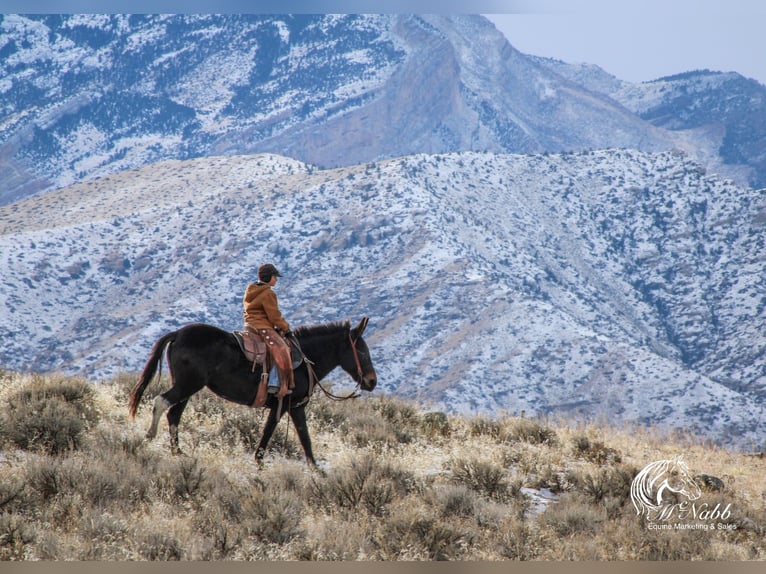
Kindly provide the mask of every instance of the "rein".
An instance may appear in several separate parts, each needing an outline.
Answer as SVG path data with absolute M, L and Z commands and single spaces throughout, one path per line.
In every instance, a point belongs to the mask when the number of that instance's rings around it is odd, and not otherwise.
M 343 396 L 335 395 L 323 387 L 317 379 L 316 383 L 322 392 L 330 399 L 334 401 L 341 401 L 358 398 L 361 395 L 357 392 L 360 388 L 360 384 L 358 383 L 354 390 L 349 395 Z

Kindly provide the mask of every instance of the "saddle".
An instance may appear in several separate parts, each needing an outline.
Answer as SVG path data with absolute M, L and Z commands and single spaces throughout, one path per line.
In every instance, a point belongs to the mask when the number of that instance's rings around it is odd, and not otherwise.
M 240 348 L 247 360 L 253 364 L 253 370 L 255 370 L 255 365 L 263 365 L 269 355 L 268 346 L 263 340 L 260 335 L 251 331 L 234 331 L 233 334 Z M 287 339 L 291 350 L 292 368 L 295 370 L 307 359 L 295 340 L 291 339 Z
M 247 330 L 245 331 L 233 331 L 232 333 L 246 359 L 252 364 L 252 371 L 256 371 L 256 366 L 262 366 L 261 379 L 254 402 L 251 406 L 256 407 L 262 407 L 266 403 L 269 372 L 271 365 L 269 349 L 267 344 L 258 333 Z M 308 364 L 312 364 L 305 356 L 296 341 L 290 338 L 288 342 L 291 350 L 292 370 L 297 369 L 305 360 Z
M 241 350 L 249 362 L 253 364 L 253 370 L 255 370 L 255 366 L 264 364 L 268 354 L 268 347 L 261 337 L 257 334 L 250 331 L 234 331 L 233 334 Z

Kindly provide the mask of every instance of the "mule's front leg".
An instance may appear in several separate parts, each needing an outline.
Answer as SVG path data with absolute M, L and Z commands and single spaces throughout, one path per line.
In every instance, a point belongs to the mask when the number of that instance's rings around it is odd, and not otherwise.
M 289 411 L 290 416 L 293 422 L 306 457 L 307 462 L 314 468 L 318 468 L 313 453 L 311 441 L 308 429 L 304 405 Z
M 282 414 L 280 409 L 281 401 L 280 404 L 270 408 L 266 423 L 265 424 L 261 439 L 255 453 L 255 460 L 260 463 L 263 459 L 269 442 Z

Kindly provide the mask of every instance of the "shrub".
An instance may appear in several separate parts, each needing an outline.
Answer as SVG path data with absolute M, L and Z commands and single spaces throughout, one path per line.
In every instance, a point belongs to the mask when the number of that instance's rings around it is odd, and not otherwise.
M 593 474 L 587 474 L 580 480 L 583 493 L 594 503 L 600 503 L 607 499 L 611 499 L 619 508 L 630 499 L 630 491 L 632 480 L 636 473 L 632 468 L 610 468 L 608 469 L 602 469 L 598 472 Z
M 108 427 L 97 427 L 95 431 L 90 434 L 84 442 L 87 451 L 98 457 L 115 454 L 125 457 L 132 458 L 139 460 L 145 457 L 152 457 L 145 451 L 146 442 L 142 435 Z
M 96 508 L 84 510 L 79 528 L 84 540 L 83 548 L 78 552 L 78 560 L 112 560 L 124 558 L 125 551 L 122 542 L 132 536 L 128 524 L 124 521 Z
M 153 532 L 147 534 L 142 537 L 139 547 L 139 552 L 142 558 L 146 560 L 165 561 L 177 561 L 183 559 L 184 554 L 182 545 L 177 538 L 167 534 Z
M 419 427 L 419 417 L 417 412 L 413 406 L 404 402 L 385 397 L 371 402 L 373 411 L 377 412 L 386 420 L 402 432 L 406 430 L 408 434 L 415 430 Z
M 20 448 L 27 450 L 38 448 L 48 454 L 58 454 L 67 450 L 72 450 L 80 447 L 84 425 L 74 408 L 64 402 L 53 399 L 45 404 L 22 404 L 17 406 L 8 418 L 7 429 L 6 433 L 11 442 Z
M 309 404 L 307 408 L 308 417 L 316 424 L 318 430 L 326 430 L 331 432 L 339 429 L 347 419 L 349 412 L 348 405 L 336 402 L 323 397 L 321 394 L 316 393 Z
M 230 408 L 223 411 L 223 419 L 220 424 L 218 434 L 229 446 L 234 446 L 240 444 L 248 451 L 255 451 L 260 440 L 263 415 L 258 409 Z
M 371 446 L 392 446 L 398 443 L 397 436 L 389 422 L 374 413 L 366 412 L 354 413 L 344 424 L 345 435 L 344 440 L 352 446 L 360 448 Z
M 208 512 L 198 512 L 194 521 L 196 529 L 208 539 L 208 549 L 201 559 L 208 560 L 218 560 L 231 558 L 235 551 L 240 548 L 243 541 L 244 531 L 239 524 L 226 519 L 222 512 L 217 508 L 208 506 Z
M 452 474 L 453 480 L 458 483 L 466 486 L 472 490 L 489 498 L 503 502 L 523 498 L 520 483 L 508 483 L 505 470 L 497 464 L 475 458 L 458 458 L 448 462 L 448 467 Z
M 371 539 L 372 544 L 382 560 L 408 560 L 415 559 L 438 560 L 451 560 L 460 559 L 472 543 L 476 536 L 475 532 L 457 525 L 433 517 L 416 507 L 404 506 L 379 524 Z
M 435 489 L 431 494 L 431 504 L 439 513 L 441 517 L 446 518 L 454 516 L 461 517 L 473 517 L 481 504 L 481 501 L 476 492 L 463 484 L 454 484 Z
M 441 412 L 418 416 L 397 401 L 386 398 L 332 403 L 317 395 L 320 415 L 309 420 L 313 437 L 328 453 L 326 471 L 308 470 L 292 426 L 286 419 L 272 444 L 295 451 L 297 463 L 280 456 L 259 468 L 239 445 L 252 444 L 250 417 L 264 416 L 209 396 L 188 412 L 193 442 L 199 444 L 194 457 L 170 457 L 165 446 L 143 441 L 143 428 L 126 424 L 124 401 L 109 413 L 116 391 L 97 385 L 82 390 L 78 381 L 44 381 L 26 376 L 0 381 L 0 418 L 4 422 L 3 438 L 9 447 L 10 415 L 33 403 L 63 405 L 82 425 L 77 442 L 63 440 L 61 450 L 43 448 L 38 439 L 26 453 L 15 447 L 0 450 L 0 560 L 249 560 L 502 560 L 622 560 L 653 559 L 758 560 L 766 556 L 765 512 L 759 503 L 763 488 L 757 460 L 731 453 L 724 460 L 701 445 L 695 456 L 710 452 L 730 487 L 723 491 L 707 492 L 695 504 L 732 504 L 731 530 L 711 532 L 652 532 L 630 504 L 630 485 L 638 470 L 617 461 L 620 454 L 594 439 L 563 429 L 558 437 L 537 419 L 448 417 Z M 635 437 L 640 451 L 666 454 L 676 446 Z M 319 419 L 342 422 L 329 433 L 316 430 Z M 604 429 L 605 443 L 630 439 Z M 556 492 L 540 494 L 540 501 L 520 485 Z M 397 424 L 414 443 L 402 446 Z M 567 436 L 566 444 L 545 444 Z M 350 449 L 348 440 L 368 446 Z M 98 401 L 87 398 L 92 387 Z M 51 387 L 72 387 L 64 393 Z M 96 404 L 105 410 L 99 420 Z M 37 391 L 46 388 L 43 401 Z
M 79 449 L 82 445 L 84 432 L 98 421 L 98 414 L 95 408 L 93 387 L 82 381 L 71 379 L 47 381 L 36 378 L 31 384 L 10 396 L 4 408 L 2 428 L 6 438 L 18 447 L 27 450 L 39 449 L 48 454 L 59 454 L 66 451 Z
M 602 465 L 607 464 L 618 464 L 623 460 L 618 451 L 612 448 L 608 447 L 601 441 L 591 441 L 586 435 L 578 435 L 572 439 L 574 454 L 578 457 L 594 463 Z
M 27 549 L 30 544 L 35 541 L 35 532 L 34 527 L 30 525 L 26 519 L 19 515 L 12 513 L 3 513 L 0 517 L 0 561 L 19 560 L 24 560 Z
M 497 439 L 501 436 L 502 428 L 502 424 L 500 421 L 482 416 L 477 416 L 469 420 L 469 432 L 471 436 L 486 436 Z
M 644 529 L 641 533 L 636 550 L 636 560 L 668 561 L 689 560 L 693 558 L 699 560 L 712 560 L 716 559 L 715 551 L 710 539 L 710 534 L 702 530 L 684 530 L 674 531 L 670 534 L 666 531 L 656 531 Z
M 414 436 L 406 426 L 400 427 L 378 413 L 363 410 L 351 413 L 343 425 L 346 432 L 345 439 L 350 445 L 361 448 L 368 446 L 378 448 L 387 446 L 389 447 L 412 442 Z
M 420 422 L 420 429 L 429 437 L 449 437 L 451 433 L 451 428 L 446 414 L 442 412 L 430 412 L 423 415 Z
M 602 510 L 594 508 L 585 500 L 579 496 L 570 494 L 564 494 L 557 503 L 548 506 L 542 516 L 543 523 L 549 527 L 560 537 L 567 537 L 577 534 L 588 534 L 598 531 L 606 518 Z
M 67 458 L 42 458 L 29 465 L 26 470 L 26 477 L 32 496 L 49 503 L 52 499 L 69 497 L 87 500 L 91 505 L 102 506 L 123 503 L 128 506 L 135 502 L 148 500 L 151 492 L 152 477 L 141 471 L 141 467 L 130 461 L 112 454 L 107 453 L 99 457 L 86 457 L 79 455 Z
M 315 478 L 312 483 L 313 496 L 327 507 L 335 507 L 348 510 L 365 510 L 373 515 L 381 515 L 389 503 L 393 500 L 395 495 L 409 492 L 414 482 L 412 475 L 398 469 L 390 464 L 378 462 L 372 454 L 367 454 L 358 459 L 353 460 L 348 467 L 333 469 L 324 480 L 317 481 Z
M 522 418 L 516 420 L 512 425 L 508 432 L 508 439 L 512 441 L 521 441 L 533 444 L 544 444 L 554 446 L 558 443 L 558 438 L 556 432 L 536 421 L 529 419 Z
M 539 537 L 535 532 L 531 526 L 518 517 L 509 517 L 496 524 L 494 529 L 495 535 L 493 539 L 497 545 L 498 551 L 502 558 L 513 560 L 533 560 L 538 558 L 540 542 Z
M 28 465 L 26 469 L 27 482 L 34 493 L 38 495 L 42 500 L 47 500 L 55 496 L 64 489 L 64 479 L 61 472 L 62 462 L 60 459 L 52 459 L 48 458 L 36 461 Z
M 23 505 L 26 497 L 26 488 L 24 483 L 21 479 L 14 477 L 3 477 L 0 480 L 0 512 L 12 511 L 18 506 Z
M 186 500 L 196 497 L 201 491 L 206 479 L 206 471 L 197 458 L 193 457 L 181 457 L 168 461 L 163 461 L 159 466 L 156 482 L 161 494 L 168 498 Z
M 243 502 L 242 523 L 246 532 L 264 542 L 282 544 L 288 542 L 295 537 L 304 534 L 300 524 L 303 508 L 303 503 L 296 495 L 277 489 L 267 489 L 262 491 L 256 490 L 251 492 Z
M 263 476 L 263 481 L 267 487 L 302 496 L 306 495 L 308 486 L 308 480 L 305 473 L 305 467 L 301 462 L 301 465 L 293 464 L 286 464 L 276 465 L 268 470 Z
M 367 523 L 360 523 L 352 518 L 347 520 L 335 515 L 331 520 L 323 520 L 317 526 L 312 536 L 307 536 L 297 548 L 294 558 L 304 561 L 325 561 L 329 560 L 338 561 L 348 561 L 366 559 L 367 549 L 370 537 Z

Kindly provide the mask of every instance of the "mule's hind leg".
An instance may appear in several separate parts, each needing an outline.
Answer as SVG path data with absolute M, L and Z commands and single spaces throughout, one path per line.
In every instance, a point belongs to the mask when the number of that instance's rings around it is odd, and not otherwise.
M 188 401 L 189 397 L 202 388 L 202 384 L 192 387 L 180 387 L 175 384 L 172 388 L 156 397 L 154 403 L 152 421 L 149 429 L 145 437 L 150 440 L 156 436 L 159 423 L 161 417 L 166 410 L 179 404 Z M 183 407 L 177 413 L 177 418 L 180 419 L 180 415 L 183 411 Z M 171 415 L 169 412 L 168 417 L 168 421 L 171 425 Z
M 170 446 L 172 454 L 181 454 L 178 437 L 178 427 L 182 414 L 188 403 L 188 398 L 175 404 L 168 410 L 167 417 L 170 440 Z
M 157 396 L 154 402 L 153 410 L 152 421 L 146 435 L 146 439 L 151 440 L 155 438 L 159 422 L 162 415 L 172 404 L 164 395 L 168 393 L 164 393 L 164 394 Z
M 255 458 L 259 463 L 264 458 L 266 448 L 281 417 L 281 414 L 279 406 L 274 406 L 269 409 L 269 414 L 265 424 L 261 439 L 255 453 Z

